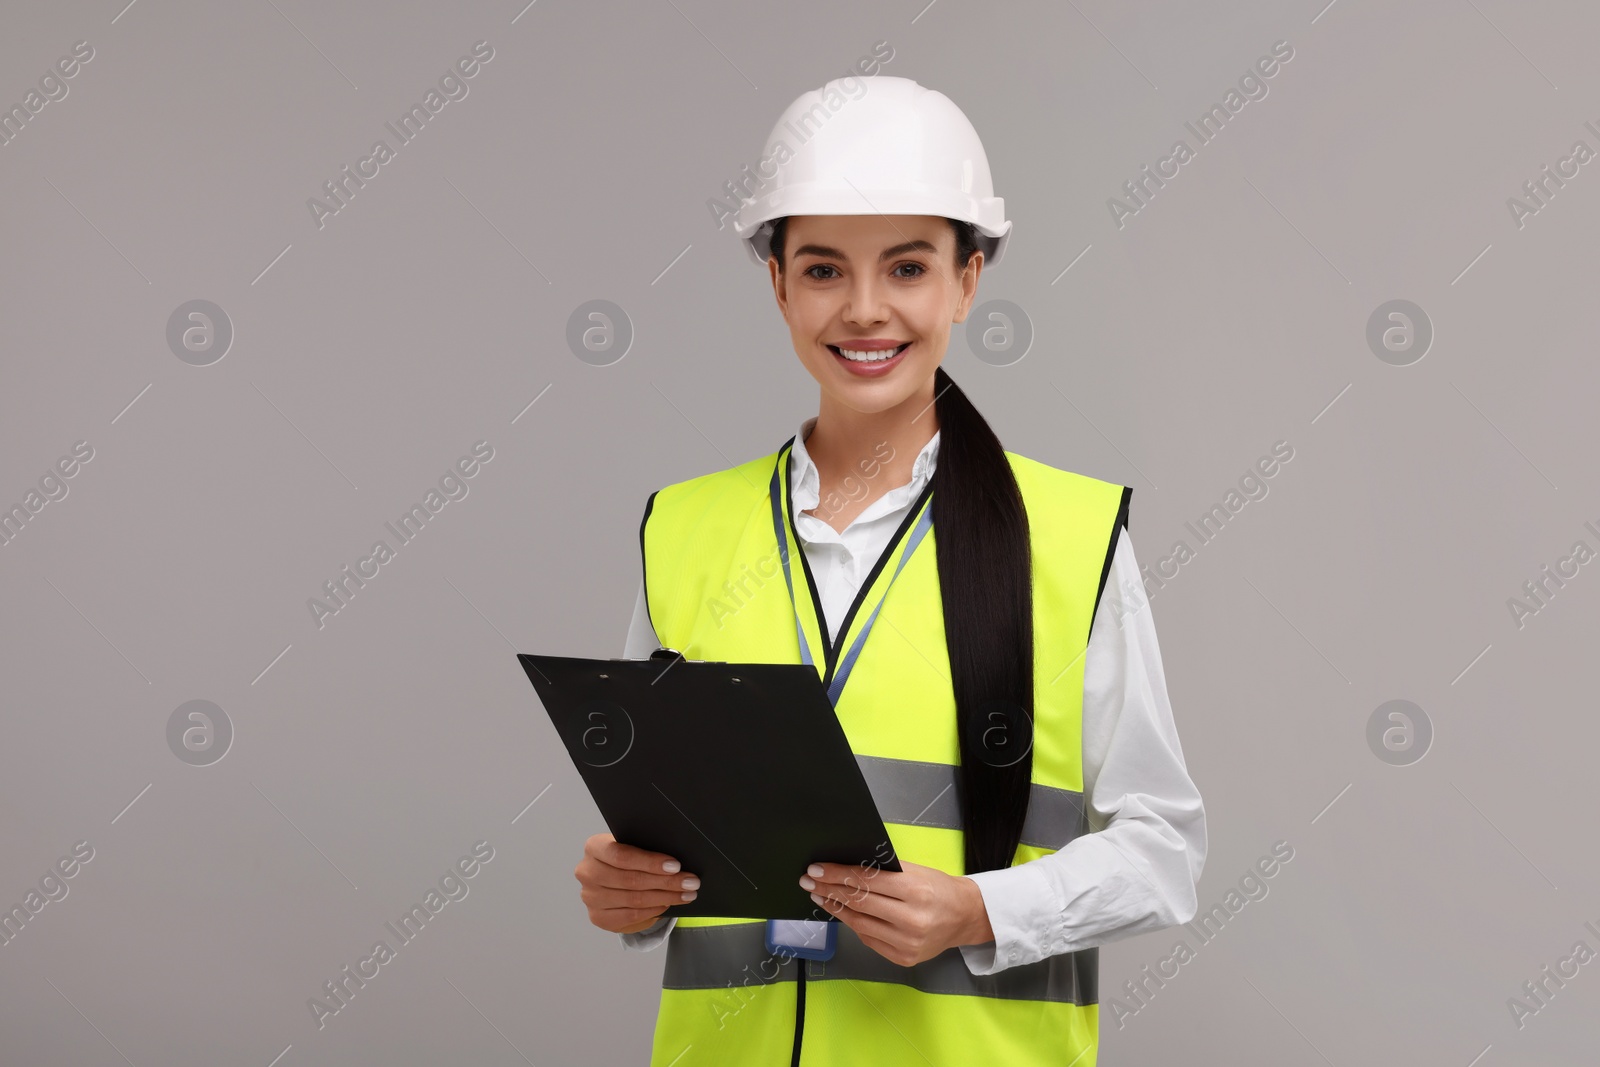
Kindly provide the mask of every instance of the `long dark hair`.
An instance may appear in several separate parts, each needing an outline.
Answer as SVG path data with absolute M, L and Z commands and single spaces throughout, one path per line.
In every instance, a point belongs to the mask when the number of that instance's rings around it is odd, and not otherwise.
M 934 373 L 935 406 L 940 428 L 939 454 L 932 481 L 933 523 L 948 656 L 957 711 L 961 762 L 957 782 L 964 831 L 965 874 L 1009 867 L 1019 843 L 1030 797 L 1034 666 L 1031 559 L 1028 521 L 1021 493 L 999 438 L 942 366 Z M 963 269 L 979 246 L 973 224 L 949 219 L 956 236 L 956 269 Z M 787 217 L 774 223 L 770 248 L 782 269 Z

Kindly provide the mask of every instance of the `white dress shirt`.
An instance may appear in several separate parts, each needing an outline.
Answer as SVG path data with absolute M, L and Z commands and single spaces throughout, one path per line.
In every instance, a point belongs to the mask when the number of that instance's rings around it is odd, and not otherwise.
M 1168 697 L 1157 639 L 1127 530 L 1120 535 L 1085 653 L 1081 743 L 1084 792 L 1090 830 L 1051 854 L 1008 868 L 965 875 L 978 885 L 996 940 L 959 948 L 971 973 L 981 975 L 1190 921 L 1197 911 L 1196 889 L 1208 845 L 1200 794 L 1187 772 Z M 794 525 L 819 588 L 831 640 L 865 578 L 934 471 L 940 436 L 938 431 L 915 459 L 911 481 L 874 500 L 842 533 L 805 511 L 819 504 L 819 472 L 803 446 L 817 418 L 803 421 L 790 454 Z M 649 619 L 642 581 L 623 656 L 644 659 L 659 646 Z M 668 914 L 644 931 L 619 935 L 627 948 L 651 950 L 666 940 L 676 920 Z

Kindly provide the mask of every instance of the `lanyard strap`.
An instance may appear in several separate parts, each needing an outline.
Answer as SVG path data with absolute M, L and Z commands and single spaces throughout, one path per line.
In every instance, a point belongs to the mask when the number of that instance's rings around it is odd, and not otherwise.
M 904 550 L 883 594 L 846 655 L 840 662 L 827 691 L 830 703 L 836 707 L 848 678 L 893 583 L 931 526 L 932 509 L 931 500 L 926 502 L 921 515 L 906 541 Z M 799 648 L 803 664 L 815 665 L 803 628 L 795 600 L 794 583 L 790 564 L 787 534 L 784 526 L 779 473 L 788 457 L 781 457 L 774 469 L 769 492 L 771 502 L 774 530 L 787 587 L 794 612 Z M 827 621 L 819 617 L 818 622 L 825 636 Z

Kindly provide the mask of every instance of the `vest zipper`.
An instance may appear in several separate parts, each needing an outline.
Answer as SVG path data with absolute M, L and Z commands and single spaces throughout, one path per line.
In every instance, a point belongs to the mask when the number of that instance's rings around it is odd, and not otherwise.
M 791 1067 L 800 1067 L 805 1012 L 806 970 L 806 961 L 799 957 L 794 957 L 797 967 L 797 983 L 796 1016 Z

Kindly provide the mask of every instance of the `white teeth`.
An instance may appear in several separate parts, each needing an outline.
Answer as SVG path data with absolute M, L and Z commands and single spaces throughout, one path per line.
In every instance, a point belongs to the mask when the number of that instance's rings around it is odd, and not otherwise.
M 895 356 L 907 346 L 902 345 L 892 349 L 869 351 L 860 351 L 843 348 L 837 348 L 841 355 L 850 360 L 861 362 L 878 362 L 886 360 Z

